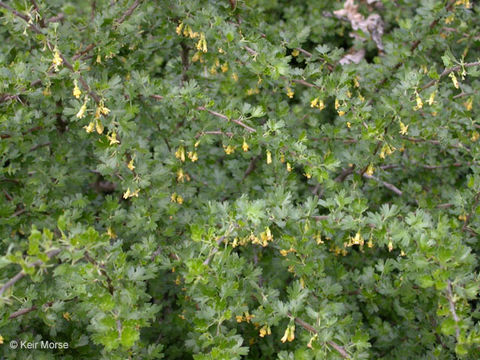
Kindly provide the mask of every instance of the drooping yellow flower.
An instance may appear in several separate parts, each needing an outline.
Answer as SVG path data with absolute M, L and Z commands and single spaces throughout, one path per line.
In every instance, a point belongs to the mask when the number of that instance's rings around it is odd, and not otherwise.
M 107 235 L 112 239 L 118 238 L 117 237 L 117 236 L 113 229 L 110 227 L 108 227 L 107 231 Z
M 225 62 L 225 63 L 221 65 L 221 71 L 225 73 L 227 70 L 228 72 L 228 63 Z
M 3 336 L 0 335 L 0 344 L 1 346 L 4 342 L 4 340 Z
M 365 170 L 365 174 L 370 175 L 368 176 L 372 176 L 374 172 L 374 168 L 372 164 L 369 164 L 366 171 Z
M 296 49 L 294 49 L 291 54 L 292 54 L 293 57 L 295 57 L 299 55 L 299 51 Z
M 56 72 L 57 71 L 59 70 L 58 67 L 63 64 L 63 60 L 59 51 L 57 47 L 55 47 L 54 50 L 54 55 L 52 60 L 52 64 Z
M 351 123 L 349 122 L 345 123 L 347 124 L 347 128 L 351 128 Z
M 180 146 L 175 153 L 175 157 L 183 162 L 185 162 L 185 151 L 183 146 Z
M 85 115 L 85 111 L 86 113 L 88 99 L 86 99 L 84 103 L 82 105 L 80 109 L 76 115 L 76 116 L 78 119 L 82 119 Z
M 295 336 L 295 325 L 289 325 L 286 330 L 281 340 L 283 344 L 284 343 L 287 341 L 291 342 L 292 341 L 294 340 Z
M 236 321 L 239 323 L 241 323 L 243 320 L 243 316 L 241 315 L 237 315 L 236 317 Z
M 457 89 L 459 88 L 459 84 L 457 79 L 454 73 L 455 72 L 451 72 L 449 75 L 450 79 L 451 78 L 455 88 Z
M 311 108 L 313 108 L 317 106 L 319 101 L 319 100 L 318 96 L 317 98 L 313 99 L 310 103 Z
M 191 151 L 189 152 L 188 153 L 188 157 L 192 162 L 196 162 L 198 159 L 198 157 L 197 152 L 193 152 Z
M 242 149 L 245 153 L 246 152 L 249 150 L 249 146 L 246 141 L 245 138 L 243 140 Z
M 101 64 L 101 55 L 99 54 L 97 54 L 96 61 L 96 63 Z
M 393 249 L 393 245 L 391 239 L 388 244 L 388 249 L 390 253 Z
M 269 335 L 271 334 L 271 330 L 269 326 L 268 325 L 264 325 L 260 330 L 259 332 L 260 332 L 259 336 L 263 338 L 265 335 Z
M 196 49 L 205 53 L 208 51 L 207 44 L 205 37 L 205 35 L 202 31 L 202 33 L 200 33 L 200 38 L 196 45 Z
M 319 110 L 323 110 L 325 107 L 324 101 L 322 100 L 320 100 L 318 105 L 317 106 Z
M 232 154 L 233 152 L 234 154 L 235 148 L 235 147 L 231 145 L 227 145 L 229 146 L 223 146 L 224 148 L 225 153 L 228 155 Z
M 180 22 L 178 26 L 177 25 L 175 32 L 176 30 L 177 35 L 179 35 L 180 36 L 182 32 L 183 26 L 184 26 L 183 22 Z
M 429 105 L 432 106 L 434 102 L 435 94 L 436 96 L 436 91 L 433 91 L 430 96 L 427 102 L 428 102 Z
M 62 315 L 65 320 L 69 321 L 71 320 L 71 316 L 69 312 L 64 312 L 66 313 L 62 313 L 64 314 Z
M 473 99 L 471 96 L 464 104 L 465 107 L 467 111 L 471 111 L 473 107 Z
M 134 163 L 134 159 L 132 158 L 129 162 L 127 166 L 129 170 L 133 171 L 135 168 Z
M 182 203 L 183 205 L 183 197 L 179 195 L 178 195 L 176 199 L 176 202 L 181 205 Z
M 111 135 L 107 135 L 107 136 L 108 141 L 109 139 L 110 145 L 118 144 L 120 143 L 118 139 L 117 138 L 116 132 L 112 132 L 112 134 Z
M 131 195 L 131 193 L 130 188 L 127 188 L 127 192 L 126 190 L 124 194 L 123 193 L 123 198 L 126 199 L 128 199 Z
M 175 191 L 171 196 L 170 199 L 171 202 L 176 202 L 177 195 Z
M 101 121 L 99 120 L 101 119 L 96 119 L 95 122 L 95 128 L 98 134 L 102 134 L 104 130 L 104 127 Z
M 335 99 L 335 110 L 338 110 L 340 106 L 339 100 L 337 99 Z
M 89 126 L 84 126 L 83 128 L 85 129 L 87 133 L 92 133 L 94 131 L 95 125 L 93 121 L 92 121 L 87 125 Z
M 318 334 L 314 334 L 316 335 L 312 336 L 307 344 L 307 347 L 311 349 L 312 349 L 312 343 L 318 338 Z
M 179 169 L 177 172 L 177 182 L 184 182 L 186 177 L 183 171 L 183 169 Z
M 292 168 L 290 163 L 288 161 L 286 165 L 287 167 L 287 171 L 290 172 L 291 172 Z
M 423 102 L 421 98 L 418 93 L 417 91 L 416 94 L 416 106 L 412 108 L 416 111 L 417 110 L 422 109 L 423 105 Z
M 480 136 L 479 132 L 475 131 L 474 131 L 471 136 L 471 138 L 470 138 L 472 142 L 476 142 L 480 137 Z
M 267 154 L 267 158 L 266 160 L 267 164 L 271 164 L 272 163 L 272 159 L 271 152 L 268 150 L 267 149 L 266 156 Z
M 455 16 L 456 15 L 452 14 L 451 15 L 445 18 L 445 24 L 449 24 L 454 21 L 455 17 Z
M 354 80 L 354 86 L 358 88 L 359 86 L 360 88 L 359 80 L 358 76 L 355 76 L 353 80 Z
M 79 87 L 78 86 L 77 80 L 74 80 L 74 86 L 73 93 L 74 97 L 78 99 L 80 98 L 82 93 Z
M 287 95 L 289 98 L 293 98 L 294 94 L 294 91 L 289 87 L 287 87 Z
M 409 125 L 405 125 L 402 121 L 399 122 L 400 128 L 400 134 L 405 135 L 407 134 L 408 129 Z

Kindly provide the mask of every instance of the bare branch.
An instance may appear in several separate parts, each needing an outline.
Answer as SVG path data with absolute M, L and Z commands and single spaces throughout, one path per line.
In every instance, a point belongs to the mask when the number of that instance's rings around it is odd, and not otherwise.
M 455 322 L 456 332 L 456 334 L 457 342 L 460 336 L 460 330 L 458 325 L 459 319 L 457 315 L 455 307 L 455 303 L 453 299 L 453 295 L 452 291 L 451 282 L 450 280 L 447 280 L 447 289 L 446 287 L 447 293 L 447 301 L 448 299 L 450 311 Z
M 478 62 L 467 63 L 463 64 L 463 66 L 459 65 L 449 68 L 444 69 L 444 71 L 440 74 L 438 79 L 436 79 L 432 80 L 420 88 L 418 91 L 424 90 L 434 85 L 439 82 L 442 78 L 448 75 L 453 72 L 457 71 L 463 68 L 473 67 L 476 66 L 480 66 L 480 61 L 476 61 Z
M 206 111 L 211 114 L 218 117 L 223 119 L 227 121 L 231 121 L 243 127 L 249 131 L 250 132 L 255 132 L 257 131 L 253 128 L 245 124 L 241 121 L 236 119 L 230 119 L 226 116 L 215 111 L 210 110 L 202 106 L 198 107 L 197 106 L 197 110 Z
M 139 5 L 141 1 L 142 0 L 135 0 L 133 4 L 128 8 L 116 22 L 114 28 L 116 28 L 126 20 L 134 11 Z

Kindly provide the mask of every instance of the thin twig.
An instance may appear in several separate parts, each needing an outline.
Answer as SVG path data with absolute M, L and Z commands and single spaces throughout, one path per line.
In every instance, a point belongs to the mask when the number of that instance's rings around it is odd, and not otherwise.
M 0 296 L 2 296 L 6 290 L 13 286 L 13 285 L 24 277 L 25 277 L 26 273 L 22 270 L 21 271 L 16 274 L 16 275 L 0 288 Z M 60 253 L 61 249 L 57 249 L 49 251 L 46 255 L 50 259 Z M 26 266 L 28 267 L 34 267 L 43 264 L 43 261 L 39 260 L 36 261 L 31 263 Z
M 380 183 L 385 187 L 390 190 L 396 193 L 397 195 L 402 196 L 403 194 L 403 192 L 394 185 L 387 182 L 383 181 L 376 177 L 372 175 L 369 175 L 365 173 L 364 172 L 363 177 L 374 180 Z
M 230 119 L 226 116 L 222 114 L 212 110 L 206 108 L 202 106 L 197 107 L 197 110 L 204 111 L 205 111 L 213 115 L 223 119 L 227 121 L 231 121 L 243 127 L 249 131 L 250 132 L 255 132 L 257 131 L 253 128 L 245 124 L 241 121 L 236 119 Z
M 423 86 L 418 90 L 419 92 L 428 88 L 434 85 L 439 82 L 442 78 L 448 75 L 453 72 L 457 71 L 463 68 L 473 67 L 476 66 L 480 66 L 480 61 L 476 61 L 478 62 L 466 63 L 462 65 L 458 65 L 453 67 L 444 69 L 444 71 L 440 74 L 438 79 L 436 79 L 432 80 Z
M 448 299 L 450 311 L 455 322 L 456 334 L 457 342 L 460 336 L 460 330 L 458 325 L 459 321 L 459 319 L 457 315 L 455 307 L 455 303 L 453 299 L 453 295 L 452 291 L 451 282 L 450 280 L 447 280 L 447 289 L 446 287 L 447 293 L 447 301 Z
M 141 0 L 135 0 L 135 1 L 123 14 L 116 22 L 114 28 L 116 28 L 126 20 L 134 11 L 138 6 L 140 4 Z
M 216 246 L 212 251 L 211 253 L 203 263 L 203 265 L 209 265 L 209 264 L 213 257 L 218 251 L 218 249 Z M 225 234 L 218 239 L 216 243 L 218 247 L 222 243 L 225 238 Z
M 351 359 L 350 355 L 346 352 L 345 348 L 339 345 L 330 339 L 327 343 L 329 345 L 333 348 L 345 359 Z M 294 318 L 295 323 L 299 325 L 305 329 L 313 333 L 318 334 L 318 331 L 312 326 L 301 319 L 297 317 Z M 291 316 L 290 312 L 288 315 Z
M 38 309 L 38 306 L 35 305 L 29 308 L 21 309 L 13 313 L 9 316 L 9 320 L 22 316 Z M 45 306 L 46 308 L 52 306 L 53 302 L 54 301 L 51 301 L 43 305 L 44 308 Z

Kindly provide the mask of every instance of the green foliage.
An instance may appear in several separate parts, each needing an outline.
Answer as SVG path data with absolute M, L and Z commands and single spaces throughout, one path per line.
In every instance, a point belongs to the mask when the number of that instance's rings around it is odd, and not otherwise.
M 480 222 L 479 111 L 480 5 L 472 1 L 317 1 L 229 0 L 141 1 L 137 0 L 41 1 L 0 1 L 0 190 L 0 357 L 10 359 L 344 359 L 480 359 L 479 244 Z M 67 342 L 68 349 L 10 349 L 11 340 Z

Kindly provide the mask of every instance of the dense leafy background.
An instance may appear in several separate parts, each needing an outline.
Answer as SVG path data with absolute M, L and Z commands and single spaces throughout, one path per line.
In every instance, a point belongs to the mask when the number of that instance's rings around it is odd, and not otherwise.
M 358 16 L 378 15 L 383 21 L 383 35 L 374 27 L 362 32 L 348 17 L 338 15 L 345 3 L 338 1 L 224 0 L 146 1 L 45 1 L 0 1 L 0 190 L 0 355 L 7 359 L 159 359 L 447 359 L 480 357 L 478 236 L 480 232 L 479 103 L 480 5 L 473 1 L 356 1 Z M 10 340 L 48 340 L 69 342 L 69 350 L 10 350 Z M 345 63 L 345 55 L 366 50 L 359 63 Z

